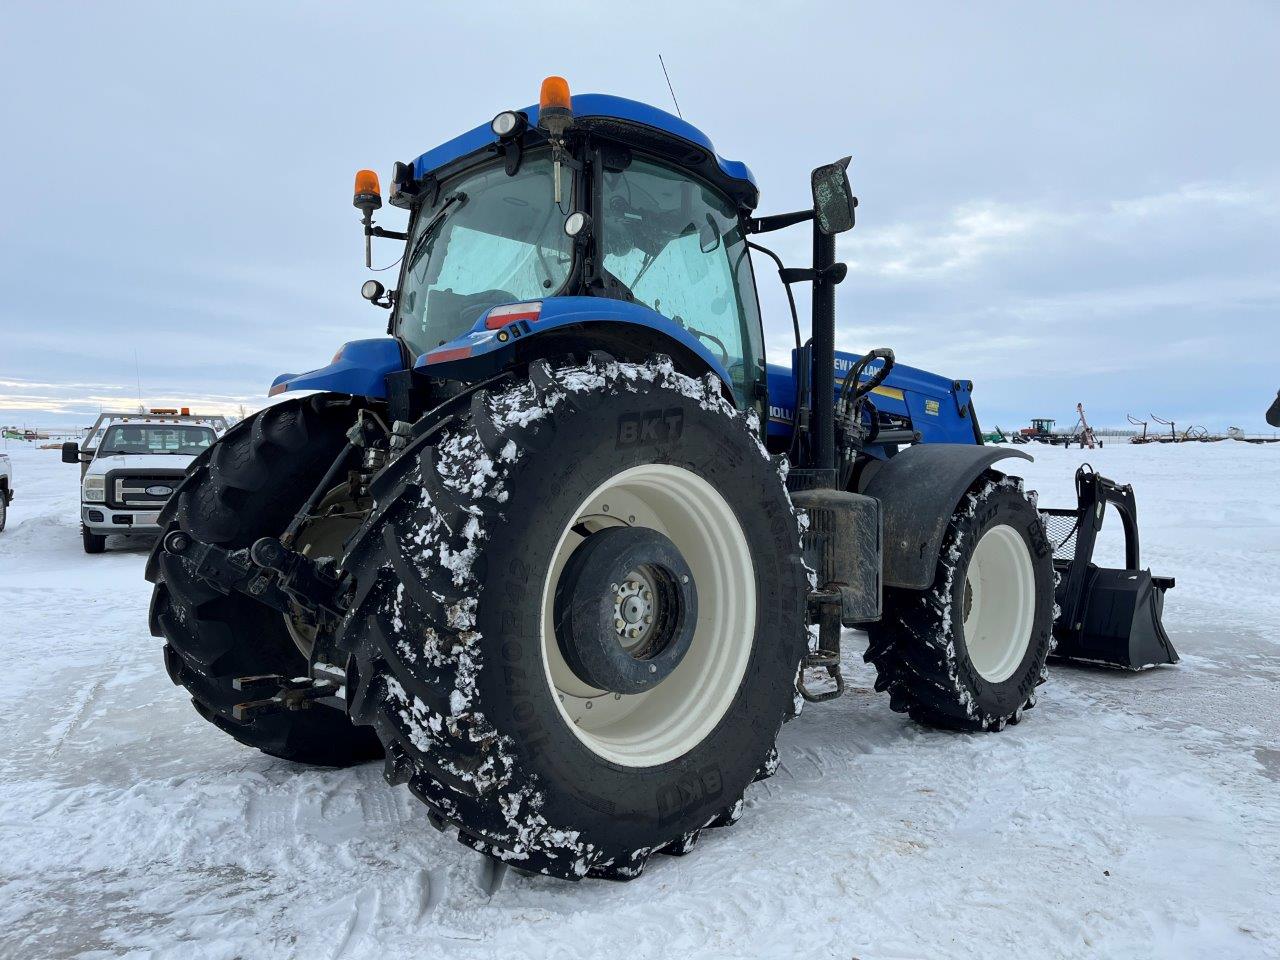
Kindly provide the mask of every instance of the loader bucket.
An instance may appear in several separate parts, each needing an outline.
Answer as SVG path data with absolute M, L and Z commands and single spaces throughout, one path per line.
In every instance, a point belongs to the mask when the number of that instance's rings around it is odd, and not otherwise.
M 1059 613 L 1055 626 L 1055 658 L 1132 670 L 1163 664 L 1176 663 L 1180 660 L 1162 624 L 1164 592 L 1174 586 L 1173 578 L 1158 577 L 1140 568 L 1136 505 L 1132 489 L 1099 476 L 1086 463 L 1076 474 L 1077 509 L 1043 509 L 1041 515 L 1054 555 L 1054 567 L 1059 576 L 1056 597 Z M 1092 563 L 1093 549 L 1109 503 L 1116 508 L 1124 528 L 1127 564 L 1124 569 L 1098 567 Z
M 1134 670 L 1165 663 L 1177 663 L 1179 658 L 1162 624 L 1163 595 L 1173 583 L 1171 578 L 1153 577 L 1149 571 L 1100 568 L 1091 565 L 1086 576 L 1081 617 L 1073 624 L 1059 622 L 1055 627 L 1056 648 L 1053 656 L 1065 659 Z

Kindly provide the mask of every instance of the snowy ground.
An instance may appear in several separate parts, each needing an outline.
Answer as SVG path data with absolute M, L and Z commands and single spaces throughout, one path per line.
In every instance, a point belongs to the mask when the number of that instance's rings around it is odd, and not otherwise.
M 1184 663 L 1139 675 L 1057 667 L 1025 722 L 998 735 L 956 735 L 923 730 L 890 711 L 861 662 L 862 634 L 848 634 L 851 692 L 841 701 L 810 708 L 784 733 L 780 774 L 748 791 L 748 813 L 734 829 L 712 831 L 688 858 L 657 858 L 636 882 L 567 884 L 512 875 L 492 899 L 477 886 L 477 857 L 434 829 L 405 789 L 385 786 L 378 765 L 342 772 L 301 769 L 239 746 L 200 719 L 167 677 L 146 623 L 145 545 L 117 543 L 102 557 L 82 554 L 76 524 L 76 467 L 60 464 L 57 451 L 10 443 L 19 495 L 0 540 L 0 629 L 10 693 L 0 746 L 0 957 L 576 957 L 1239 957 L 1280 956 L 1280 698 L 1280 446 L 1113 446 L 1086 455 L 1100 471 L 1137 486 L 1146 562 L 1179 581 L 1166 606 L 1166 622 Z M 1068 503 L 1078 451 L 1035 448 L 1038 460 L 1023 471 L 1046 505 Z

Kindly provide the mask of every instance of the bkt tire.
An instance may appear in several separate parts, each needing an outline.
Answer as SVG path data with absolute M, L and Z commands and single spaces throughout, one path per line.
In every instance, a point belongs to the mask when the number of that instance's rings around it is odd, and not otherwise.
M 151 633 L 165 639 L 164 660 L 170 679 L 186 688 L 199 715 L 244 744 L 280 758 L 307 764 L 345 766 L 381 756 L 381 747 L 369 731 L 354 727 L 341 710 L 318 703 L 306 710 L 268 714 L 246 722 L 233 718 L 234 705 L 257 696 L 233 689 L 237 677 L 271 674 L 292 678 L 307 675 L 308 665 L 280 613 L 240 593 L 225 595 L 191 573 L 185 560 L 161 551 L 162 535 L 148 562 L 148 578 L 155 582 L 151 610 Z M 200 456 L 160 516 L 164 534 L 179 528 L 196 539 L 230 549 L 247 547 L 260 537 L 280 535 L 341 450 L 354 415 L 348 405 L 318 395 L 273 406 L 239 423 Z
M 1046 679 L 1046 661 L 1052 647 L 1055 578 L 1051 550 L 1036 505 L 1023 491 L 1021 480 L 989 471 L 964 497 L 951 518 L 943 541 L 932 587 L 925 591 L 885 590 L 883 619 L 868 628 L 869 643 L 865 658 L 877 668 L 876 690 L 889 692 L 893 709 L 927 725 L 964 730 L 998 730 L 1021 719 L 1023 710 L 1035 705 L 1035 688 Z
M 776 766 L 775 736 L 794 708 L 796 673 L 807 644 L 803 618 L 808 581 L 800 555 L 798 524 L 781 478 L 743 415 L 722 398 L 718 385 L 677 374 L 664 359 L 627 365 L 598 354 L 585 366 L 534 364 L 525 383 L 476 393 L 468 414 L 426 431 L 375 483 L 375 509 L 345 565 L 356 578 L 358 604 L 346 623 L 349 708 L 354 721 L 372 725 L 385 745 L 387 779 L 406 783 L 428 806 L 435 825 L 454 824 L 463 843 L 524 870 L 566 878 L 636 876 L 653 852 L 688 853 L 703 828 L 736 821 L 747 785 Z

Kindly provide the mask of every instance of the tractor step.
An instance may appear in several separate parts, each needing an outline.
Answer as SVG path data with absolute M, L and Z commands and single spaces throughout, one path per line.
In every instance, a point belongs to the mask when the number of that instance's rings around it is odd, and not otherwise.
M 800 694 L 807 702 L 818 703 L 832 700 L 844 694 L 846 686 L 841 670 L 841 618 L 842 604 L 839 592 L 814 594 L 810 601 L 810 620 L 819 623 L 819 635 L 817 648 L 809 652 L 803 663 L 797 685 Z M 810 689 L 805 680 L 805 671 L 811 669 L 824 669 L 834 685 L 828 689 L 817 691 Z

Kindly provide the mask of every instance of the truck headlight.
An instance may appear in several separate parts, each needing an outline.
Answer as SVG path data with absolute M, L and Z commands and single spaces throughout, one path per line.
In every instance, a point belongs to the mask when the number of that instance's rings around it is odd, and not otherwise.
M 84 479 L 83 486 L 83 499 L 87 502 L 101 502 L 105 500 L 105 478 L 101 476 L 89 476 Z

